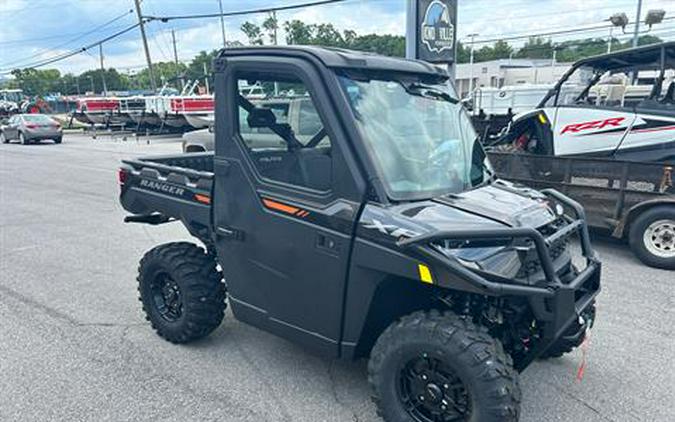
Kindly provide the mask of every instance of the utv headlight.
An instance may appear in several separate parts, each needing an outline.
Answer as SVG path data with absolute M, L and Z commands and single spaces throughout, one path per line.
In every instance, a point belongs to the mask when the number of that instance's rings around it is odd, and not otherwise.
M 468 268 L 499 277 L 512 280 L 517 278 L 522 272 L 523 265 L 522 252 L 517 249 L 510 238 L 504 240 L 490 241 L 491 244 L 499 243 L 497 246 L 488 246 L 483 242 L 442 242 L 434 244 L 434 247 L 446 255 L 455 259 Z

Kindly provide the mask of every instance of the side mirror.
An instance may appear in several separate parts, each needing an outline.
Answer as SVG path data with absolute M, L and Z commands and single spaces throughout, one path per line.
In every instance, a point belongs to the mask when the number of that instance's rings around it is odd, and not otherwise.
M 276 124 L 276 117 L 271 109 L 265 108 L 259 108 L 257 107 L 250 110 L 247 117 L 247 123 L 250 128 L 270 128 Z

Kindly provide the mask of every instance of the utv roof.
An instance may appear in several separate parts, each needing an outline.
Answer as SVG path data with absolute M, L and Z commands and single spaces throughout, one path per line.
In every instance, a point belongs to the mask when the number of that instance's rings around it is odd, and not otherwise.
M 629 69 L 653 69 L 661 67 L 662 52 L 663 50 L 665 63 L 667 67 L 675 67 L 675 42 L 669 42 L 665 43 L 661 43 L 619 51 L 613 53 L 595 56 L 580 60 L 574 64 L 573 68 L 577 68 L 583 66 L 587 66 L 606 71 L 610 70 Z
M 273 46 L 247 47 L 222 49 L 218 55 L 218 59 L 246 55 L 297 57 L 305 58 L 310 57 L 319 61 L 324 65 L 332 68 L 363 69 L 422 74 L 444 77 L 448 77 L 446 70 L 442 68 L 423 61 L 384 56 L 376 54 L 345 49 L 313 46 L 295 46 Z

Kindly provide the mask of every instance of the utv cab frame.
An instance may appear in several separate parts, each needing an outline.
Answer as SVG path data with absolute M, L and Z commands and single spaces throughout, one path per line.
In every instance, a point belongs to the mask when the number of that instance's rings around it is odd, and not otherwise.
M 183 242 L 157 246 L 142 258 L 138 279 L 142 306 L 158 335 L 180 344 L 206 336 L 220 324 L 227 299 L 236 319 L 306 346 L 326 355 L 351 359 L 369 357 L 369 378 L 379 413 L 388 421 L 432 421 L 436 420 L 517 421 L 521 407 L 517 375 L 536 358 L 560 356 L 581 344 L 595 317 L 594 300 L 600 289 L 600 264 L 590 244 L 584 212 L 578 204 L 553 190 L 540 192 L 495 179 L 476 135 L 443 70 L 426 63 L 336 49 L 309 47 L 224 49 L 214 63 L 216 96 L 215 153 L 198 153 L 123 161 L 119 174 L 122 206 L 132 214 L 126 221 L 159 224 L 179 219 L 204 247 Z M 301 126 L 282 113 L 265 107 L 277 90 L 307 99 Z M 267 100 L 249 97 L 239 87 L 258 83 L 268 90 Z M 579 238 L 580 259 L 572 263 L 572 239 Z M 279 147 L 269 147 L 271 134 L 283 141 Z

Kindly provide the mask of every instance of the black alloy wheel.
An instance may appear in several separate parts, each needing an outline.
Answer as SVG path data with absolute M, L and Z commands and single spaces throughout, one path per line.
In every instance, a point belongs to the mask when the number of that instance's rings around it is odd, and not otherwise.
M 432 357 L 426 352 L 420 356 L 412 359 L 400 370 L 400 381 L 398 389 L 399 398 L 410 415 L 416 422 L 435 422 L 468 421 L 471 414 L 471 399 L 468 390 L 463 382 L 451 368 L 439 359 Z
M 170 322 L 175 322 L 179 320 L 183 314 L 183 305 L 181 293 L 179 285 L 166 273 L 160 271 L 155 277 L 150 287 L 153 299 L 153 303 L 158 313 L 165 319 Z

